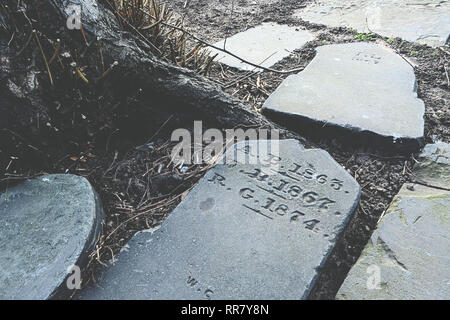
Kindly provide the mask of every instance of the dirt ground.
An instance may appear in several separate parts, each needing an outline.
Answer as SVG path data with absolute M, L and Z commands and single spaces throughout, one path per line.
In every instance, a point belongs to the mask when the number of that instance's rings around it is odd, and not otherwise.
M 73 173 L 87 177 L 98 191 L 104 204 L 106 216 L 105 230 L 97 250 L 91 256 L 91 262 L 83 282 L 95 282 L 95 271 L 114 257 L 136 232 L 160 224 L 208 168 L 204 166 L 177 166 L 170 161 L 170 153 L 174 143 L 169 141 L 172 130 L 183 127 L 191 129 L 193 122 L 183 115 L 165 113 L 162 101 L 147 101 L 136 87 L 125 87 L 123 92 L 111 92 L 110 86 L 88 87 L 78 83 L 69 93 L 63 88 L 48 98 L 52 114 L 52 123 L 44 139 L 23 137 L 16 133 L 0 132 L 0 168 L 6 168 L 0 176 L 0 183 L 6 187 L 24 178 L 44 173 Z M 450 51 L 448 44 L 442 49 L 435 49 L 394 39 L 387 39 L 374 35 L 361 35 L 347 28 L 328 28 L 307 23 L 291 16 L 294 10 L 305 6 L 306 0 L 264 0 L 260 1 L 238 0 L 166 0 L 167 4 L 183 19 L 185 28 L 206 41 L 214 42 L 264 22 L 270 21 L 309 29 L 317 38 L 273 67 L 279 71 L 305 66 L 314 58 L 316 46 L 327 44 L 360 41 L 380 41 L 393 48 L 415 66 L 419 97 L 424 100 L 426 108 L 425 123 L 425 135 L 427 144 L 436 139 L 449 142 L 450 120 L 449 104 L 450 96 L 450 82 L 448 78 Z M 404 182 L 411 180 L 410 171 L 416 155 L 400 154 L 380 148 L 356 146 L 341 137 L 325 138 L 305 136 L 310 146 L 325 149 L 358 181 L 362 189 L 360 205 L 319 278 L 311 299 L 333 299 L 350 268 L 357 260 L 381 216 Z M 227 93 L 243 101 L 251 108 L 259 110 L 266 99 L 288 75 L 265 72 L 251 74 L 214 63 L 208 77 L 222 86 Z M 120 75 L 112 75 L 111 82 L 120 81 Z M 206 122 L 203 129 L 208 129 Z

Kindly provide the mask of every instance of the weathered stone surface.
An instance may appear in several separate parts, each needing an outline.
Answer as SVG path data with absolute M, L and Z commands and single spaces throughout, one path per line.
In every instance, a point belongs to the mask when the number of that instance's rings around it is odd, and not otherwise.
M 315 282 L 318 271 L 323 265 L 334 246 L 336 240 L 358 203 L 360 188 L 356 181 L 323 150 L 306 150 L 295 140 L 283 140 L 279 147 L 280 161 L 271 144 L 270 156 L 260 156 L 261 164 L 246 164 L 227 160 L 226 164 L 220 164 L 211 169 L 167 219 L 158 230 L 151 232 L 141 232 L 135 236 L 118 256 L 114 265 L 105 270 L 97 279 L 98 287 L 91 286 L 82 292 L 80 298 L 89 299 L 295 299 L 306 298 Z M 246 153 L 254 155 L 257 149 L 262 147 L 266 141 L 235 144 L 238 157 Z M 228 152 L 233 152 L 233 146 Z
M 48 175 L 26 181 L 7 190 L 0 192 L 0 299 L 38 299 L 61 298 L 67 293 L 65 280 L 69 268 L 77 264 L 81 269 L 86 262 L 87 256 L 94 247 L 100 234 L 103 217 L 102 207 L 96 194 L 89 182 L 84 178 L 72 175 Z
M 442 188 L 450 189 L 450 144 L 442 142 L 436 142 L 438 143 L 426 145 L 418 160 L 419 162 L 414 166 L 413 171 L 414 177 L 417 182 L 421 182 L 431 186 Z
M 401 144 L 407 141 L 421 141 L 424 133 L 424 102 L 417 98 L 415 77 L 412 67 L 398 55 L 383 46 L 369 43 L 350 43 L 321 46 L 317 48 L 317 55 L 304 71 L 296 75 L 289 76 L 266 101 L 263 107 L 265 112 L 281 113 L 299 120 L 299 127 L 304 118 L 329 126 L 337 126 L 358 132 L 362 131 L 374 133 L 393 143 Z
M 450 33 L 450 1 L 446 0 L 429 0 L 425 1 L 407 0 L 398 1 L 396 0 L 383 0 L 379 1 L 365 0 L 352 0 L 348 1 L 334 0 L 320 0 L 313 3 L 307 7 L 296 12 L 295 16 L 314 23 L 323 24 L 333 27 L 337 27 L 342 26 L 354 28 L 359 32 L 372 32 L 389 37 L 399 37 L 405 40 L 415 42 L 426 44 L 432 46 L 441 46 L 445 44 Z
M 286 25 L 280 25 L 273 23 L 263 23 L 263 24 L 232 36 L 226 39 L 226 49 L 230 52 L 250 62 L 266 67 L 270 67 L 287 56 L 289 56 L 291 51 L 301 48 L 307 42 L 312 40 L 313 36 L 310 32 L 294 27 L 290 27 Z M 256 68 L 244 63 L 237 59 L 227 54 L 212 48 L 211 55 L 219 54 L 216 59 L 217 61 L 242 70 L 252 70 Z M 214 45 L 220 48 L 224 47 L 225 39 Z
M 337 299 L 450 299 L 450 279 L 449 275 L 450 265 L 450 248 L 449 244 L 450 224 L 450 192 L 418 185 L 405 185 L 395 198 L 387 212 L 380 222 L 369 243 L 364 250 L 360 258 L 348 275 L 337 295 Z M 380 275 L 378 284 L 377 277 L 378 270 Z

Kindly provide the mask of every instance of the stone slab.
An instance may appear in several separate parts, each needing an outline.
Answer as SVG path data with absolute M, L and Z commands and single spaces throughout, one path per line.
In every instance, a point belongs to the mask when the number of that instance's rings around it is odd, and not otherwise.
M 305 150 L 297 140 L 282 140 L 276 153 L 272 142 L 268 153 L 258 152 L 266 141 L 239 143 L 227 151 L 228 156 L 235 151 L 237 156 L 248 154 L 250 160 L 257 155 L 268 154 L 260 157 L 260 163 L 227 160 L 226 164 L 219 164 L 212 168 L 207 173 L 157 230 L 138 233 L 115 259 L 115 263 L 97 277 L 97 286 L 88 287 L 80 293 L 79 299 L 305 299 L 314 285 L 317 275 L 333 248 L 337 238 L 347 223 L 359 200 L 360 188 L 356 181 L 323 150 Z
M 309 41 L 313 40 L 313 36 L 310 32 L 294 27 L 272 23 L 263 23 L 263 24 L 245 31 L 236 34 L 226 39 L 226 43 L 225 48 L 230 52 L 250 62 L 269 68 L 284 58 L 289 56 L 293 50 L 299 49 Z M 241 70 L 250 71 L 256 68 L 244 63 L 230 55 L 214 49 L 210 49 L 211 55 L 218 54 L 216 61 L 223 63 L 229 66 L 237 68 Z M 217 47 L 224 48 L 225 39 L 214 44 Z
M 82 268 L 86 261 L 88 255 L 94 248 L 100 234 L 103 221 L 103 213 L 99 199 L 89 182 L 84 178 L 73 175 L 57 175 L 44 176 L 29 180 L 0 192 L 0 299 L 37 299 L 62 298 L 67 293 L 65 280 L 68 275 L 68 268 L 76 265 Z
M 305 118 L 318 123 L 322 126 L 335 126 L 357 132 L 369 132 L 381 136 L 394 144 L 401 144 L 407 141 L 417 141 L 416 145 L 420 145 L 424 132 L 424 102 L 417 98 L 415 77 L 412 67 L 398 55 L 386 47 L 376 44 L 359 42 L 354 43 L 326 45 L 317 48 L 317 55 L 303 71 L 296 75 L 292 75 L 285 79 L 272 95 L 268 98 L 263 106 L 264 111 L 284 114 L 291 118 L 301 120 Z
M 450 0 L 429 0 L 425 1 L 409 0 L 383 0 L 379 1 L 367 0 L 352 0 L 348 1 L 334 0 L 317 0 L 306 7 L 295 12 L 294 16 L 299 17 L 307 21 L 332 27 L 348 27 L 367 33 L 372 32 L 392 38 L 399 37 L 405 40 L 429 45 L 434 47 L 445 45 L 450 33 Z
M 450 224 L 450 191 L 441 190 L 418 185 L 404 185 L 381 220 L 369 243 L 364 250 L 361 256 L 346 278 L 337 295 L 337 299 L 384 299 L 402 300 L 421 299 L 450 299 L 450 248 L 449 244 Z
M 424 183 L 428 185 L 440 188 L 450 189 L 450 144 L 442 142 L 438 142 L 426 145 L 423 150 L 418 159 L 419 163 L 415 164 L 413 170 L 415 181 Z

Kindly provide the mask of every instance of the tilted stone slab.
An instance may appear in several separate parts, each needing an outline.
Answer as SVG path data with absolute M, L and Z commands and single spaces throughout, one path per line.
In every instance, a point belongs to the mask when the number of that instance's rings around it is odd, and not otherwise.
M 445 45 L 450 33 L 450 0 L 430 0 L 426 1 L 406 0 L 399 1 L 395 0 L 383 0 L 379 1 L 365 0 L 352 0 L 348 1 L 334 0 L 320 0 L 312 3 L 305 8 L 298 10 L 294 15 L 307 21 L 332 27 L 349 27 L 355 29 L 359 32 L 374 33 L 393 38 L 398 37 L 408 41 L 429 45 L 434 47 Z
M 298 127 L 304 125 L 304 119 L 319 123 L 321 127 L 335 126 L 357 132 L 368 132 L 379 136 L 390 143 L 402 145 L 412 141 L 415 148 L 420 145 L 424 132 L 424 102 L 417 98 L 415 76 L 412 67 L 398 55 L 389 49 L 377 44 L 365 43 L 350 43 L 321 46 L 317 48 L 317 55 L 303 71 L 296 75 L 292 75 L 285 79 L 272 95 L 268 98 L 263 106 L 265 112 L 282 114 L 298 121 Z
M 65 280 L 68 275 L 68 269 L 75 265 L 81 268 L 87 263 L 88 256 L 94 248 L 100 234 L 103 221 L 103 213 L 101 203 L 89 182 L 84 178 L 72 175 L 48 175 L 29 180 L 0 192 L 0 299 L 37 299 L 64 298 L 69 292 Z
M 116 258 L 115 264 L 104 271 L 97 279 L 98 286 L 87 287 L 80 295 L 80 299 L 298 299 L 307 297 L 316 280 L 317 275 L 333 248 L 337 238 L 347 223 L 358 202 L 360 189 L 356 181 L 323 150 L 306 150 L 295 140 L 280 141 L 279 153 L 274 151 L 273 144 L 266 156 L 261 155 L 259 164 L 246 164 L 227 160 L 227 164 L 219 164 L 209 171 L 155 232 L 139 232 Z M 257 151 L 266 141 L 241 143 L 234 145 L 238 156 L 248 154 L 254 159 Z
M 424 186 L 410 184 L 403 186 L 380 222 L 369 243 L 363 251 L 361 256 L 346 278 L 337 295 L 337 299 L 399 299 L 403 300 L 418 299 L 450 299 L 450 259 L 449 235 L 450 231 L 450 191 L 441 190 Z
M 450 144 L 442 142 L 438 142 L 426 145 L 418 160 L 419 162 L 413 167 L 413 175 L 416 181 L 420 183 L 424 183 L 430 186 L 447 189 L 450 189 Z
M 289 56 L 292 51 L 300 48 L 309 41 L 313 40 L 313 36 L 310 32 L 294 27 L 272 23 L 263 23 L 263 24 L 232 36 L 214 44 L 217 47 L 224 48 L 224 42 L 226 50 L 252 63 L 266 67 L 272 66 L 284 58 Z M 218 54 L 215 60 L 238 69 L 252 71 L 255 67 L 245 63 L 234 57 L 219 50 L 211 49 L 210 51 L 212 56 Z
M 360 258 L 348 275 L 337 295 L 337 299 L 450 299 L 449 275 L 450 265 L 450 250 L 448 234 L 450 233 L 450 190 L 443 190 L 449 186 L 450 163 L 449 158 L 449 144 L 438 142 L 426 146 L 419 157 L 419 161 L 412 169 L 416 182 L 428 185 L 414 184 L 409 183 L 403 186 L 400 192 L 394 199 L 386 214 L 381 220 L 369 243 L 364 250 Z

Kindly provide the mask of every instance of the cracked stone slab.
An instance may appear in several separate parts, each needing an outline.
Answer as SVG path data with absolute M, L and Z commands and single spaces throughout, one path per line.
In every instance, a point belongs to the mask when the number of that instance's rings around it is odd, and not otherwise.
M 97 278 L 98 286 L 90 286 L 81 292 L 79 299 L 293 299 L 306 298 L 314 285 L 318 273 L 335 245 L 336 241 L 359 202 L 360 188 L 355 180 L 322 149 L 305 150 L 297 140 L 282 140 L 276 149 L 274 141 L 270 142 L 267 152 L 262 152 L 268 141 L 237 143 L 227 151 L 227 160 L 225 164 L 218 164 L 211 169 L 207 173 L 157 230 L 138 233 L 115 259 L 115 263 L 103 271 Z M 241 161 L 239 156 L 246 156 L 250 159 L 259 159 L 259 162 Z
M 348 1 L 334 0 L 319 0 L 306 7 L 295 12 L 294 16 L 313 23 L 322 24 L 332 27 L 349 27 L 355 29 L 359 32 L 374 33 L 393 38 L 398 37 L 408 41 L 422 43 L 433 47 L 445 45 L 450 33 L 450 0 L 429 0 L 425 1 L 407 0 L 383 0 L 379 1 L 365 0 L 352 0 Z
M 313 35 L 309 31 L 294 27 L 272 23 L 265 23 L 245 31 L 236 34 L 224 40 L 218 42 L 214 44 L 216 47 L 223 48 L 225 43 L 225 48 L 230 52 L 252 63 L 266 67 L 271 67 L 284 58 L 289 56 L 293 50 L 299 49 L 309 41 L 313 40 Z M 232 56 L 219 50 L 211 49 L 209 54 L 212 56 L 218 54 L 216 61 L 223 63 L 229 66 L 237 68 L 241 70 L 250 71 L 256 68 L 244 63 Z
M 85 178 L 73 175 L 54 174 L 28 180 L 20 184 L 0 192 L 0 299 L 30 299 L 37 300 L 55 298 L 64 298 L 69 292 L 66 285 L 65 280 L 68 275 L 68 269 L 75 265 L 81 268 L 87 263 L 88 254 L 93 250 L 100 235 L 103 221 L 103 213 L 100 201 L 96 193 L 90 184 Z
M 414 177 L 417 182 L 440 188 L 450 189 L 450 144 L 442 142 L 437 142 L 435 143 L 426 145 L 423 150 L 418 159 L 419 163 L 414 166 L 413 171 Z
M 450 224 L 450 191 L 442 190 L 419 185 L 409 185 L 404 185 L 381 220 L 369 243 L 365 248 L 356 264 L 352 268 L 337 295 L 337 299 L 392 299 L 396 300 L 427 299 L 450 299 L 450 293 L 450 248 L 449 244 Z
M 415 75 L 412 67 L 398 55 L 387 48 L 375 43 L 353 43 L 327 45 L 316 48 L 317 54 L 310 64 L 299 74 L 289 76 L 281 84 L 269 97 L 263 106 L 263 110 L 268 113 L 282 114 L 297 121 L 299 127 L 303 125 L 305 119 L 326 126 L 343 128 L 356 133 L 369 133 L 377 135 L 392 144 L 400 146 L 411 143 L 417 149 L 423 140 L 424 128 L 424 102 L 417 98 Z

